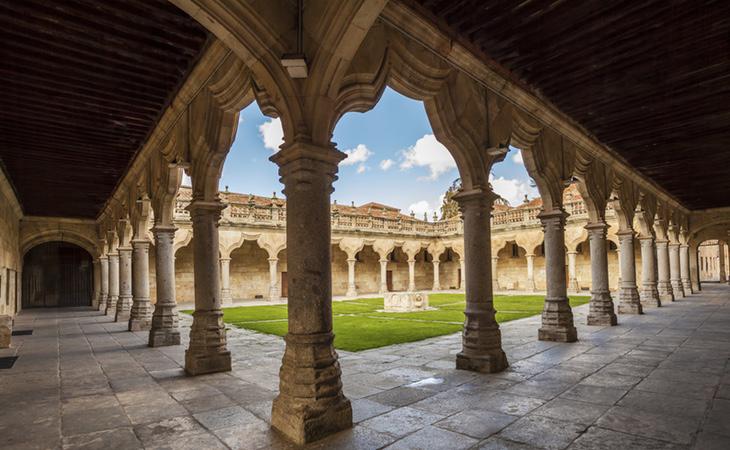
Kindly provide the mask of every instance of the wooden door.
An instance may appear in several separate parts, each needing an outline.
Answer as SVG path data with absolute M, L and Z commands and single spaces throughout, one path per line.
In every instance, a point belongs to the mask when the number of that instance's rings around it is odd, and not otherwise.
M 387 270 L 386 273 L 386 285 L 388 293 L 393 291 L 393 274 L 392 270 Z
M 281 296 L 285 298 L 288 297 L 288 285 L 287 272 L 281 272 Z
M 86 251 L 76 245 L 60 242 L 49 242 L 38 246 L 30 250 L 24 258 L 22 301 L 23 308 L 41 307 L 91 306 L 93 281 L 91 257 Z

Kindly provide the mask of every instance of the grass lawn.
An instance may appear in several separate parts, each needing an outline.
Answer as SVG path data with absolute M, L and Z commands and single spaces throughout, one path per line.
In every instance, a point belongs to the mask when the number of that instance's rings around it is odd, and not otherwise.
M 383 298 L 370 298 L 333 302 L 335 347 L 347 351 L 360 351 L 399 343 L 412 342 L 461 331 L 464 319 L 465 299 L 464 294 L 430 294 L 429 303 L 433 310 L 405 313 L 391 313 L 377 312 L 384 307 Z M 266 306 L 244 306 L 224 309 L 224 321 L 234 326 L 259 332 L 281 336 L 287 333 L 287 305 L 270 305 Z M 539 314 L 543 308 L 544 296 L 495 296 L 494 301 L 498 322 L 505 322 Z M 574 307 L 588 302 L 590 297 L 584 296 L 570 297 L 570 304 Z

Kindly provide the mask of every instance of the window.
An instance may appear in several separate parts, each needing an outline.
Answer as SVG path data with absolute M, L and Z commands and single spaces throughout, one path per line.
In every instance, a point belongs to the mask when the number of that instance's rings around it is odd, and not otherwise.
M 511 257 L 514 258 L 518 258 L 519 256 L 519 248 L 517 244 L 513 242 L 512 247 L 512 253 Z

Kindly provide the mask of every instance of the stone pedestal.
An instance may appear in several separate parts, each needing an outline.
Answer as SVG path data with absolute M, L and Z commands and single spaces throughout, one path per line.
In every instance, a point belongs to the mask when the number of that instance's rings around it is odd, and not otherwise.
M 119 298 L 117 304 L 115 319 L 116 322 L 129 322 L 132 300 L 132 247 L 119 247 Z
M 591 262 L 591 297 L 589 305 L 589 313 L 587 317 L 587 324 L 601 326 L 613 326 L 617 324 L 617 319 L 614 309 L 614 305 L 609 291 L 607 250 L 606 233 L 608 225 L 603 222 L 590 224 L 585 227 L 588 231 L 589 235 Z
M 420 311 L 428 309 L 428 294 L 417 292 L 396 292 L 394 293 L 386 293 L 384 297 L 384 312 L 405 312 Z
M 619 314 L 643 314 L 643 309 L 641 303 L 636 281 L 635 253 L 634 248 L 634 230 L 625 230 L 617 233 L 619 239 L 620 255 L 621 279 L 619 285 L 619 301 L 618 310 Z
M 233 301 L 230 286 L 230 258 L 220 258 L 221 287 L 221 301 L 222 305 L 232 305 Z
M 661 306 L 661 301 L 658 294 L 656 278 L 656 254 L 653 237 L 640 237 L 642 268 L 642 284 L 640 294 L 640 299 L 643 309 Z
M 227 348 L 226 334 L 221 306 L 218 223 L 223 206 L 220 201 L 205 201 L 194 198 L 188 207 L 191 214 L 193 229 L 193 235 L 195 306 L 189 344 L 185 354 L 185 371 L 191 376 L 231 370 L 231 355 Z
M 288 312 L 288 333 L 285 338 L 286 347 L 280 371 L 280 394 L 273 400 L 271 425 L 299 445 L 314 441 L 352 426 L 352 411 L 350 402 L 342 393 L 341 370 L 333 344 L 332 322 L 330 197 L 338 163 L 346 156 L 333 148 L 317 147 L 305 142 L 293 142 L 270 158 L 280 166 L 279 172 L 287 200 L 287 268 L 289 283 Z
M 685 295 L 693 294 L 693 290 L 691 284 L 691 280 L 689 250 L 689 245 L 683 244 L 679 248 L 680 266 L 680 276 L 683 288 Z
M 119 256 L 116 252 L 108 254 L 109 262 L 109 295 L 107 300 L 107 304 L 105 312 L 106 315 L 115 315 L 117 308 L 117 302 L 119 298 Z
M 0 349 L 10 348 L 11 344 L 12 336 L 12 332 L 13 318 L 8 315 L 0 315 Z
M 347 258 L 348 272 L 348 285 L 346 293 L 346 297 L 355 297 L 358 295 L 356 287 L 355 276 L 355 271 L 356 259 L 352 258 Z
M 132 260 L 132 292 L 133 298 L 128 327 L 129 331 L 144 331 L 151 329 L 152 306 L 150 301 L 149 284 L 149 241 L 145 240 L 132 240 L 133 249 Z
M 156 256 L 155 261 L 156 291 L 157 297 L 152 318 L 148 344 L 153 347 L 180 345 L 180 332 L 178 324 L 178 315 L 176 307 L 175 282 L 174 253 L 173 241 L 176 229 L 174 226 L 165 226 L 157 224 L 152 229 L 155 241 Z
M 100 299 L 98 307 L 98 311 L 106 311 L 109 293 L 109 258 L 105 255 L 99 258 L 100 264 Z
M 664 240 L 656 240 L 657 266 L 657 272 L 658 276 L 657 283 L 657 287 L 659 295 L 659 299 L 663 302 L 674 301 L 674 297 L 670 279 L 670 272 L 668 248 L 668 241 Z
M 465 319 L 461 352 L 457 354 L 456 363 L 457 369 L 488 373 L 500 372 L 508 367 L 507 359 L 502 349 L 500 328 L 496 321 L 493 303 L 493 289 L 491 275 L 491 240 L 490 219 L 492 204 L 495 196 L 492 192 L 478 190 L 458 193 L 453 198 L 458 202 L 462 214 L 464 226 L 464 261 L 469 273 L 466 283 L 466 300 Z
M 670 282 L 675 298 L 682 298 L 685 296 L 680 274 L 680 243 L 670 243 L 668 249 L 669 255 L 670 277 Z
M 577 340 L 577 331 L 573 323 L 573 314 L 568 300 L 565 273 L 565 252 L 564 233 L 565 221 L 568 215 L 561 210 L 543 212 L 538 216 L 542 223 L 544 231 L 545 262 L 546 272 L 547 294 L 542 315 L 542 326 L 538 332 L 539 340 L 566 342 L 573 342 Z

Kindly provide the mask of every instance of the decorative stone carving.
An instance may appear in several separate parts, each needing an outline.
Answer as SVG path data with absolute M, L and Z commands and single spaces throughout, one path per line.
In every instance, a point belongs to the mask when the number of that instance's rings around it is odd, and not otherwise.
M 385 294 L 384 299 L 384 312 L 408 312 L 425 310 L 429 308 L 428 294 L 419 292 L 390 292 Z

